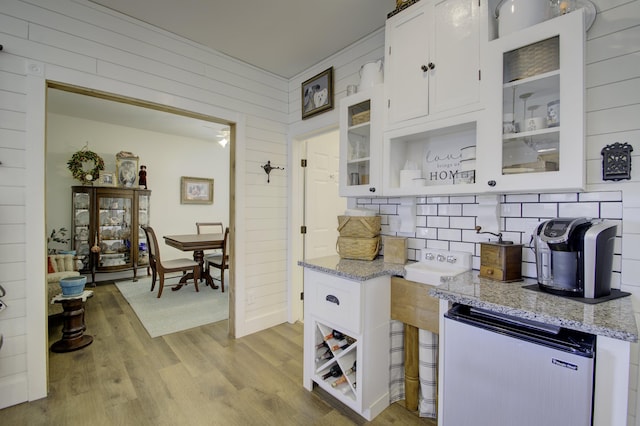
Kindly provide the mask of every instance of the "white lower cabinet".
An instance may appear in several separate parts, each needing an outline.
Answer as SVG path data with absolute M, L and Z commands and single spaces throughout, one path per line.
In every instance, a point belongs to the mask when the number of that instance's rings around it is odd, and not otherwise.
M 311 392 L 315 384 L 368 420 L 373 419 L 389 405 L 389 378 L 390 276 L 383 276 L 364 281 L 355 281 L 305 268 L 304 277 L 305 288 L 304 361 L 303 386 Z

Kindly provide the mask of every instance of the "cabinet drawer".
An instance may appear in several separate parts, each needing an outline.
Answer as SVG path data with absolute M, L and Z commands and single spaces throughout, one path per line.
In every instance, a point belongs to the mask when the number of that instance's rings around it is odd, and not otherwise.
M 503 281 L 505 280 L 505 274 L 503 270 L 495 267 L 481 265 L 480 268 L 480 274 L 479 272 L 480 277 L 488 278 Z
M 331 322 L 347 329 L 352 332 L 360 333 L 360 285 L 346 280 L 336 280 L 335 285 L 330 284 L 323 282 L 316 282 L 313 286 L 315 290 L 311 296 L 311 313 L 317 318 Z

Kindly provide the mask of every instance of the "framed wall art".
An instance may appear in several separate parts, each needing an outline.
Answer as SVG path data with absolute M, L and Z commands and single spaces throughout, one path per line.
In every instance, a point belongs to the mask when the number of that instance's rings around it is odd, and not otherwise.
M 325 112 L 334 108 L 333 75 L 333 67 L 330 68 L 303 82 L 301 87 L 302 99 L 302 119 L 306 119 L 320 113 Z
M 214 180 L 209 178 L 187 177 L 183 176 L 181 179 L 181 204 L 213 204 L 214 184 Z
M 128 152 L 119 152 L 116 156 L 116 174 L 118 187 L 132 187 L 135 185 L 138 174 L 138 166 L 139 158 Z
M 116 181 L 115 174 L 112 172 L 100 172 L 99 179 L 99 185 L 102 186 L 114 186 L 116 185 Z

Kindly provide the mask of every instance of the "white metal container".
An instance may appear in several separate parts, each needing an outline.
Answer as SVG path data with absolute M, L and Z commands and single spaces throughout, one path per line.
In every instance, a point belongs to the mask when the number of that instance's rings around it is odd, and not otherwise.
M 523 29 L 541 22 L 549 18 L 550 14 L 550 6 L 548 0 L 501 0 L 496 9 L 496 17 L 498 20 L 499 35 L 500 37 L 519 30 Z
M 374 85 L 383 83 L 383 63 L 381 59 L 379 60 L 373 61 L 366 63 L 361 67 L 360 72 L 360 83 L 358 87 L 359 91 L 365 90 L 374 86 Z

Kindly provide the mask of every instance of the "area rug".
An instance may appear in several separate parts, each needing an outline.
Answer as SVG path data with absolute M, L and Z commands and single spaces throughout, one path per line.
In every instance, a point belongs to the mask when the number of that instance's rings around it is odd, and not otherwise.
M 228 291 L 213 290 L 203 283 L 199 285 L 200 291 L 196 292 L 192 282 L 178 291 L 172 291 L 171 287 L 178 282 L 176 277 L 166 281 L 161 299 L 157 298 L 158 282 L 153 292 L 150 291 L 151 277 L 145 277 L 136 282 L 129 280 L 116 282 L 116 286 L 132 308 L 151 337 L 156 337 L 228 319 Z

